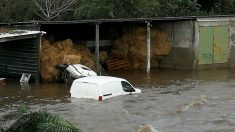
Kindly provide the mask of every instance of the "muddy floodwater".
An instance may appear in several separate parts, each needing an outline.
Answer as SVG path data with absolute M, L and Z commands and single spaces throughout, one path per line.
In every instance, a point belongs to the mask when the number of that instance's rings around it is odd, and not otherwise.
M 0 87 L 0 128 L 7 128 L 13 121 L 10 117 L 7 119 L 6 115 L 15 111 L 17 107 L 23 104 L 27 105 L 33 111 L 46 111 L 60 115 L 85 132 L 136 132 L 141 125 L 150 124 L 160 132 L 235 132 L 235 70 L 204 70 L 195 72 L 189 71 L 158 69 L 160 70 L 152 70 L 151 77 L 146 77 L 145 71 L 121 71 L 109 73 L 112 75 L 124 78 L 131 82 L 134 86 L 142 90 L 142 94 L 120 96 L 105 100 L 100 102 L 95 100 L 87 99 L 80 99 L 70 98 L 69 91 L 69 87 L 63 84 L 41 84 L 29 83 L 29 85 L 21 85 L 16 81 L 7 81 L 6 85 Z

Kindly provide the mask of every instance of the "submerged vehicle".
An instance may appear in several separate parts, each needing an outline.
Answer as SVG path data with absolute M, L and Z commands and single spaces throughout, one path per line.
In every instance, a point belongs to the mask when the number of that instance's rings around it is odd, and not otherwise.
M 89 77 L 85 77 L 78 79 L 74 80 L 74 81 L 72 84 L 70 91 L 71 97 L 82 98 L 89 98 L 97 100 L 102 100 L 120 95 L 123 95 L 137 93 L 141 93 L 141 90 L 133 87 L 127 80 L 120 78 L 108 76 L 91 76 Z
M 65 65 L 67 64 L 61 64 L 57 66 L 57 70 L 58 68 L 61 72 L 60 77 L 60 81 L 63 81 L 69 84 L 73 84 L 71 83 L 76 79 L 89 76 L 97 76 L 96 72 L 95 72 L 89 68 L 81 64 Z

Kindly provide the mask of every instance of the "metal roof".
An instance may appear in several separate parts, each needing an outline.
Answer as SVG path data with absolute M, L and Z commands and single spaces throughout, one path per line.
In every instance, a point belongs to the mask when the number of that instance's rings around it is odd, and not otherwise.
M 38 34 L 44 34 L 44 32 L 38 31 L 22 30 L 13 30 L 15 31 L 7 32 L 0 32 L 0 42 L 4 42 L 16 40 L 23 39 L 33 38 L 37 37 Z
M 232 15 L 226 15 L 208 16 L 191 16 L 173 17 L 160 17 L 142 18 L 125 18 L 107 19 L 97 19 L 81 20 L 63 21 L 34 21 L 36 20 L 26 22 L 22 22 L 4 23 L 0 23 L 0 27 L 2 25 L 10 25 L 8 26 L 15 25 L 23 25 L 32 24 L 36 25 L 45 24 L 79 24 L 81 23 L 86 24 L 103 23 L 126 23 L 124 22 L 131 23 L 140 23 L 151 22 L 168 21 L 181 21 L 194 20 L 194 21 L 198 19 L 199 18 L 218 18 L 231 17 L 235 17 L 235 14 L 230 14 Z
M 45 24 L 77 24 L 82 23 L 86 24 L 101 23 L 114 23 L 131 22 L 135 22 L 139 23 L 148 22 L 167 21 L 180 21 L 191 20 L 195 20 L 195 17 L 154 17 L 152 18 L 125 18 L 107 19 L 99 19 L 81 20 L 63 21 L 36 21 L 20 22 L 4 23 L 0 23 L 0 26 L 4 26 L 6 25 L 10 26 L 15 25 L 23 25 L 32 24 L 36 25 Z
M 85 23 L 89 24 L 90 23 L 113 23 L 130 22 L 135 22 L 139 23 L 148 22 L 165 21 L 180 21 L 191 20 L 195 20 L 195 18 L 193 17 L 158 17 L 154 18 L 126 18 L 110 19 L 100 19 L 86 20 L 82 20 L 66 21 L 36 21 L 40 24 L 72 24 Z

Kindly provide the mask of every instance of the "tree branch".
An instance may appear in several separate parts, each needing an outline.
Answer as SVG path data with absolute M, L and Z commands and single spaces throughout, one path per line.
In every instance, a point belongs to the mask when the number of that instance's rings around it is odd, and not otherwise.
M 38 16 L 44 19 L 46 18 L 46 20 L 51 20 L 57 17 L 61 12 L 64 12 L 71 9 L 68 8 L 77 1 L 75 0 L 33 0 L 33 1 L 35 4 L 39 9 L 40 13 L 39 12 L 35 12 Z

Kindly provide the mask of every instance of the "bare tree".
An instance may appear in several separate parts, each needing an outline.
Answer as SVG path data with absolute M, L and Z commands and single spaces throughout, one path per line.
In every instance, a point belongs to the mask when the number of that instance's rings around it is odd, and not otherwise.
M 60 13 L 70 10 L 70 6 L 74 4 L 77 1 L 75 0 L 33 0 L 36 5 L 39 9 L 39 11 L 35 11 L 36 14 L 43 19 L 49 21 L 53 19 L 59 15 Z

